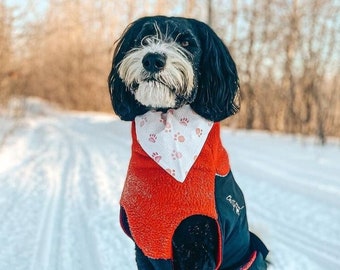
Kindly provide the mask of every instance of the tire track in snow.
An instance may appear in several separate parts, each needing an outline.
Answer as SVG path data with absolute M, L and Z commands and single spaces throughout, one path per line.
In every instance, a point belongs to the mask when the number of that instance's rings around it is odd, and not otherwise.
M 81 140 L 79 141 L 83 143 L 75 143 L 77 151 L 73 154 L 77 157 L 78 162 L 76 168 L 76 176 L 72 188 L 74 197 L 74 203 L 76 207 L 75 216 L 75 220 L 78 225 L 79 230 L 76 231 L 78 242 L 78 247 L 80 247 L 81 253 L 81 258 L 83 258 L 81 269 L 87 270 L 98 269 L 102 269 L 100 262 L 96 239 L 92 229 L 90 226 L 90 220 L 89 215 L 94 199 L 99 197 L 97 190 L 97 186 L 93 185 L 90 185 L 89 181 L 92 181 L 95 176 L 92 168 L 95 167 L 90 157 L 94 153 L 89 153 L 86 143 Z M 84 177 L 82 169 L 87 168 L 86 177 Z M 82 135 L 78 134 L 77 139 Z M 81 194 L 81 197 L 74 195 Z
M 45 160 L 44 166 L 48 171 L 49 188 L 47 196 L 48 200 L 45 206 L 38 229 L 37 240 L 35 255 L 30 268 L 32 270 L 40 269 L 45 270 L 59 269 L 58 265 L 59 265 L 58 255 L 60 254 L 60 237 L 61 226 L 63 219 L 63 214 L 64 202 L 67 174 L 74 162 L 73 158 L 68 150 L 68 145 L 64 146 L 64 141 L 60 139 L 53 150 L 48 151 L 52 154 L 54 149 L 58 149 L 57 154 L 51 157 L 51 160 Z M 66 167 L 62 169 L 58 166 L 63 163 Z M 54 146 L 55 144 L 50 144 L 50 146 Z M 37 164 L 38 167 L 43 164 Z
M 66 124 L 56 122 L 54 134 L 58 137 L 52 139 L 58 141 L 59 145 L 50 141 L 50 147 L 49 151 L 54 155 L 40 162 L 45 162 L 44 167 L 49 169 L 49 188 L 48 201 L 45 205 L 38 231 L 35 257 L 31 265 L 31 270 L 42 269 L 40 270 L 64 269 L 63 264 L 67 259 L 68 253 L 72 253 L 80 259 L 75 264 L 75 269 L 91 270 L 96 269 L 101 269 L 96 255 L 96 251 L 92 233 L 88 226 L 88 222 L 84 208 L 74 195 L 78 192 L 79 184 L 82 180 L 78 170 L 83 161 L 83 153 L 77 139 L 82 134 L 71 134 L 64 130 Z M 68 241 L 69 237 L 75 239 L 73 248 Z M 42 164 L 35 164 L 40 167 Z M 68 192 L 69 196 L 65 197 Z
M 17 196 L 15 200 L 10 203 L 12 204 L 6 204 L 0 208 L 0 215 L 3 220 L 7 218 L 8 214 L 9 216 L 17 206 L 22 204 L 25 201 L 29 199 L 32 193 L 37 187 L 40 183 L 36 183 L 36 185 L 33 185 L 22 179 L 22 176 L 25 175 L 29 177 L 36 175 L 37 171 L 36 163 L 39 163 L 43 161 L 43 157 L 38 157 L 33 159 L 31 159 L 25 162 L 25 166 L 19 166 L 11 170 L 7 173 L 1 176 L 6 180 L 1 183 L 1 185 L 9 187 L 13 187 L 13 189 L 20 190 L 20 197 Z M 8 190 L 8 192 L 1 195 L 7 197 L 8 195 L 8 200 L 11 199 L 12 193 L 14 191 Z M 2 199 L 6 200 L 3 196 Z
M 91 221 L 91 226 L 94 237 L 97 241 L 97 249 L 100 255 L 100 260 L 102 262 L 102 269 L 112 270 L 115 269 L 136 269 L 136 265 L 134 259 L 134 247 L 131 240 L 125 236 L 120 227 L 119 222 L 119 199 L 125 177 L 128 160 L 130 153 L 130 141 L 119 134 L 114 133 L 114 128 L 107 133 L 100 133 L 100 138 L 89 136 L 81 144 L 85 147 L 81 147 L 83 151 L 82 155 L 87 161 L 84 163 L 87 164 L 85 178 L 82 182 L 82 188 L 84 196 L 86 200 L 85 204 L 92 208 L 95 203 L 97 206 L 96 213 L 92 214 Z M 124 133 L 122 126 L 117 127 L 118 133 Z M 94 144 L 95 141 L 96 148 L 89 148 L 88 145 Z M 127 125 L 126 134 L 128 131 L 129 125 Z M 100 219 L 100 225 L 97 224 Z M 93 136 L 94 132 L 90 132 Z
M 100 262 L 104 261 L 108 259 L 99 254 L 99 242 L 97 244 L 98 228 L 96 224 L 91 223 L 93 213 L 100 205 L 102 200 L 114 200 L 118 197 L 116 193 L 118 189 L 110 187 L 109 182 L 113 173 L 112 166 L 103 156 L 108 153 L 108 145 L 113 140 L 120 141 L 119 146 L 123 145 L 128 149 L 129 144 L 120 137 L 112 136 L 107 133 L 101 138 L 96 137 L 98 127 L 85 125 L 80 127 L 77 123 L 79 119 L 78 115 L 72 116 L 62 117 L 48 120 L 36 125 L 33 134 L 45 134 L 42 145 L 49 146 L 42 149 L 41 145 L 36 145 L 35 155 L 39 158 L 30 160 L 23 164 L 24 169 L 30 162 L 32 169 L 32 174 L 39 166 L 44 168 L 47 184 L 47 193 L 46 200 L 42 201 L 43 205 L 36 235 L 34 255 L 30 264 L 29 270 L 47 270 L 72 269 L 92 270 L 107 269 Z M 111 266 L 122 258 L 115 258 L 114 248 L 117 241 L 113 238 L 113 248 L 106 243 L 104 247 L 109 248 L 113 258 L 109 260 Z M 92 146 L 97 144 L 100 139 L 104 139 L 105 143 L 96 148 Z M 108 211 L 110 221 L 115 217 Z M 103 241 L 103 235 L 99 235 L 99 241 Z M 36 141 L 31 144 L 35 144 L 37 140 L 36 136 L 31 136 Z M 113 226 L 105 230 L 113 231 Z M 35 177 L 27 175 L 28 179 Z M 113 165 L 119 167 L 120 163 Z M 26 195 L 30 197 L 30 191 Z M 118 149 L 111 149 L 113 152 Z M 115 182 L 114 186 L 119 183 Z
M 34 128 L 27 130 L 25 128 L 25 136 L 20 137 L 20 144 L 23 145 L 25 150 L 14 148 L 14 152 L 23 152 L 27 153 L 23 159 L 16 157 L 16 164 L 12 165 L 7 171 L 1 174 L 2 181 L 1 181 L 0 185 L 6 188 L 9 191 L 1 195 L 5 202 L 8 201 L 3 197 L 8 197 L 9 200 L 15 191 L 16 194 L 16 199 L 12 200 L 11 204 L 5 203 L 3 207 L 0 208 L 0 216 L 5 220 L 9 214 L 10 215 L 17 206 L 22 204 L 24 201 L 28 200 L 37 187 L 44 184 L 38 176 L 42 169 L 41 166 L 37 166 L 37 164 L 41 164 L 45 158 L 44 153 L 48 152 L 48 145 L 44 141 L 44 136 L 41 135 L 44 133 L 44 128 L 39 126 L 38 128 Z M 32 140 L 36 141 L 39 133 L 41 141 L 40 142 L 35 151 L 30 151 Z M 33 185 L 28 179 L 36 179 L 36 181 Z M 20 194 L 19 198 L 17 195 Z

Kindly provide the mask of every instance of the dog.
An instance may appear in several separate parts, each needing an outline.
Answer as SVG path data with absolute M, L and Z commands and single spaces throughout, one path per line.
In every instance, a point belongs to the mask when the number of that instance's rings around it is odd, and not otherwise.
M 113 57 L 112 68 L 108 78 L 108 84 L 114 112 L 123 120 L 132 122 L 132 154 L 121 198 L 120 222 L 124 231 L 135 243 L 137 268 L 144 270 L 188 270 L 267 269 L 266 258 L 268 250 L 261 240 L 248 229 L 244 197 L 231 172 L 228 155 L 221 142 L 219 122 L 239 111 L 239 82 L 237 69 L 228 49 L 212 29 L 204 23 L 194 19 L 178 17 L 153 16 L 140 18 L 129 25 L 117 42 Z

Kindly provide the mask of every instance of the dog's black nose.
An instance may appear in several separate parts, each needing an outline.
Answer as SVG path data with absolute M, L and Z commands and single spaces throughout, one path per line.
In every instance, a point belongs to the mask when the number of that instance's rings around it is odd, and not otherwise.
M 143 57 L 142 62 L 143 66 L 146 71 L 153 72 L 153 73 L 158 72 L 164 69 L 166 62 L 166 56 L 162 54 L 156 53 L 148 53 Z

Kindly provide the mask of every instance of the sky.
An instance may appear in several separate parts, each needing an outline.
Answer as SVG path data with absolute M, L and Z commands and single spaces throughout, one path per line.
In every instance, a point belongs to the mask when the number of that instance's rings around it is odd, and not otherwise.
M 33 21 L 40 17 L 42 14 L 46 9 L 48 5 L 48 1 L 44 0 L 30 0 L 26 1 L 18 0 L 6 0 L 4 1 L 6 5 L 7 6 L 13 9 L 14 9 L 14 14 L 15 18 L 19 18 L 15 21 L 21 22 L 20 17 L 24 18 L 24 21 Z

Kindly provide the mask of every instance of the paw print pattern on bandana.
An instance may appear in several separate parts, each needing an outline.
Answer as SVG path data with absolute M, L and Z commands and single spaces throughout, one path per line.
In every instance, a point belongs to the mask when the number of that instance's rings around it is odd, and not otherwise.
M 203 133 L 203 130 L 199 128 L 196 128 L 195 130 L 198 137 L 201 137 Z
M 171 155 L 173 159 L 174 160 L 179 159 L 183 157 L 182 153 L 175 150 L 173 150 L 172 155 Z
M 156 152 L 155 152 L 153 153 L 152 153 L 151 157 L 158 163 L 160 161 L 162 157 Z
M 189 119 L 186 117 L 184 117 L 180 119 L 180 124 L 184 126 L 187 126 L 189 122 Z
M 184 181 L 196 159 L 199 155 L 204 144 L 213 125 L 213 122 L 209 121 L 192 111 L 190 105 L 186 105 L 178 109 L 169 109 L 166 113 L 158 111 L 150 111 L 143 115 L 135 117 L 137 139 L 142 148 L 152 159 L 175 179 L 180 182 Z
M 168 168 L 167 170 L 166 168 L 166 172 L 170 174 L 171 176 L 175 177 L 176 175 L 176 171 L 173 169 Z
M 148 121 L 147 118 L 148 117 L 142 117 L 142 120 L 140 122 L 140 127 L 143 127 L 146 122 Z
M 157 139 L 157 138 L 156 134 L 149 134 L 149 140 L 150 142 L 155 143 Z
M 165 130 L 164 128 L 165 132 L 171 132 L 171 124 L 169 123 L 165 123 Z
M 180 132 L 176 132 L 178 133 L 174 134 L 174 140 L 178 141 L 179 142 L 184 142 L 185 141 L 185 137 L 183 135 L 182 136 Z

